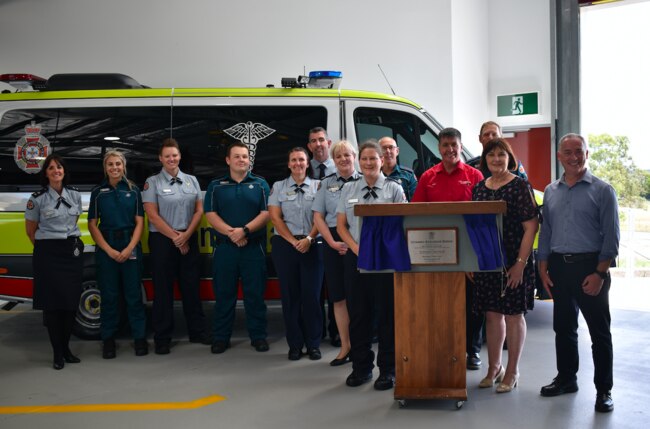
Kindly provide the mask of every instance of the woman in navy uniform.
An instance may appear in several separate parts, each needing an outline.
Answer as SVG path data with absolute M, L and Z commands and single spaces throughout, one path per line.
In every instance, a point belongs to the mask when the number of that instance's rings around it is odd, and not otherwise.
M 348 142 L 344 140 L 332 145 L 331 154 L 337 169 L 336 173 L 329 175 L 321 182 L 320 187 L 312 207 L 314 214 L 314 222 L 327 245 L 324 248 L 324 260 L 325 276 L 328 288 L 329 298 L 333 303 L 334 313 L 341 342 L 341 348 L 336 358 L 330 362 L 330 366 L 338 366 L 349 362 L 350 343 L 349 330 L 349 316 L 347 306 L 347 298 L 351 291 L 345 290 L 344 270 L 343 266 L 345 255 L 348 250 L 348 245 L 342 241 L 336 230 L 337 215 L 336 210 L 344 185 L 350 181 L 354 182 L 359 179 L 359 173 L 355 171 L 356 149 Z
M 346 289 L 352 291 L 349 298 L 351 351 L 350 355 L 353 365 L 353 370 L 346 380 L 347 386 L 356 387 L 372 379 L 374 355 L 372 348 L 372 315 L 375 298 L 379 312 L 378 335 L 379 339 L 377 364 L 380 374 L 373 387 L 378 390 L 387 390 L 394 386 L 395 367 L 394 344 L 393 273 L 368 273 L 360 274 L 357 268 L 360 237 L 359 219 L 354 214 L 354 206 L 358 204 L 396 203 L 406 202 L 404 191 L 397 182 L 384 176 L 381 170 L 383 162 L 381 147 L 375 142 L 366 142 L 360 146 L 359 164 L 363 175 L 359 180 L 344 186 L 337 208 L 337 232 L 349 248 L 344 261 Z
M 69 342 L 81 293 L 83 277 L 83 256 L 84 244 L 80 238 L 81 234 L 77 221 L 82 212 L 81 195 L 76 189 L 68 186 L 69 179 L 68 170 L 62 158 L 55 154 L 51 154 L 45 159 L 40 175 L 40 181 L 43 189 L 33 194 L 28 201 L 25 212 L 25 222 L 27 235 L 34 246 L 33 259 L 34 286 L 33 301 L 33 308 L 43 310 L 44 323 L 47 328 L 53 351 L 53 368 L 59 370 L 63 368 L 65 363 L 79 363 L 80 359 L 73 355 L 69 347 Z
M 209 339 L 205 334 L 205 323 L 199 292 L 200 283 L 199 262 L 199 252 L 196 230 L 201 220 L 203 209 L 201 191 L 196 177 L 180 172 L 179 165 L 181 158 L 178 142 L 171 138 L 163 140 L 159 153 L 159 159 L 163 167 L 160 173 L 148 178 L 144 184 L 143 202 L 149 225 L 149 246 L 151 254 L 151 269 L 154 286 L 154 296 L 152 316 L 156 354 L 166 354 L 170 352 L 171 337 L 174 325 L 173 315 L 174 289 L 174 280 L 178 278 L 179 289 L 182 296 L 184 315 L 186 320 L 190 342 L 209 344 Z
M 135 355 L 140 356 L 148 354 L 148 347 L 145 337 L 146 320 L 141 291 L 141 273 L 142 253 L 140 243 L 144 222 L 143 218 L 144 214 L 140 190 L 126 178 L 126 159 L 120 151 L 110 150 L 104 154 L 103 163 L 105 177 L 104 181 L 92 191 L 88 213 L 88 228 L 96 244 L 97 278 L 101 294 L 101 337 L 103 341 L 103 359 L 115 358 L 116 354 L 115 335 L 117 331 L 120 316 L 119 307 L 121 289 L 125 300 L 132 334 L 135 341 Z
M 288 358 L 293 361 L 301 358 L 303 344 L 311 360 L 321 359 L 320 344 L 322 332 L 322 315 L 320 307 L 320 298 L 323 274 L 323 269 L 313 242 L 318 233 L 313 221 L 312 206 L 320 181 L 311 179 L 308 174 L 309 156 L 305 148 L 297 147 L 289 152 L 288 166 L 291 174 L 288 178 L 274 183 L 268 203 L 269 213 L 275 229 L 275 234 L 272 238 L 272 256 L 280 283 L 283 314 L 289 348 Z

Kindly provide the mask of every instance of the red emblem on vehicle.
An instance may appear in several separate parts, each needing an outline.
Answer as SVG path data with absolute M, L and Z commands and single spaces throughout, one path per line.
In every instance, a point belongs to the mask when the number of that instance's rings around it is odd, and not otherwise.
M 17 165 L 24 171 L 29 174 L 37 174 L 41 170 L 44 160 L 50 153 L 50 143 L 45 137 L 41 135 L 41 127 L 33 121 L 25 127 L 25 136 L 21 137 L 16 144 L 14 150 L 14 158 Z

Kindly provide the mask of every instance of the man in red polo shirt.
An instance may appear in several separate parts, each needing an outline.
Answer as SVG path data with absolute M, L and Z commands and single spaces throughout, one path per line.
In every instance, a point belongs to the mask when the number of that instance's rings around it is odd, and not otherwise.
M 473 187 L 484 178 L 480 171 L 464 163 L 461 159 L 462 147 L 461 134 L 456 128 L 445 128 L 439 134 L 439 150 L 442 161 L 422 174 L 419 180 L 411 202 L 444 202 L 471 201 Z M 480 353 L 482 340 L 481 333 L 483 316 L 474 315 L 472 311 L 473 283 L 467 280 L 466 295 L 466 333 L 467 369 L 479 370 L 481 365 Z

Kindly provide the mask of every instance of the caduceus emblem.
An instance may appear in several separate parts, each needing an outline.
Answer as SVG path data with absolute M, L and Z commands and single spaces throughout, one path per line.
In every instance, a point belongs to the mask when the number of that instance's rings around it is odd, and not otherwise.
M 225 133 L 247 145 L 249 149 L 250 157 L 250 165 L 249 170 L 253 168 L 255 158 L 256 148 L 259 141 L 267 137 L 277 130 L 272 129 L 261 123 L 253 123 L 249 121 L 245 123 L 239 123 L 231 127 L 224 130 Z

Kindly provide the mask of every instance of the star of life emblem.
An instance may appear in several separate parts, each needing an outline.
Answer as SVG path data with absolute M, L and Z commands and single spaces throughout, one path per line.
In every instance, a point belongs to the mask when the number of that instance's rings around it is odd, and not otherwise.
M 41 170 L 44 160 L 51 153 L 50 144 L 46 137 L 41 135 L 41 127 L 33 121 L 25 127 L 25 135 L 18 140 L 14 149 L 14 159 L 19 168 L 29 174 L 37 174 Z
M 245 123 L 239 123 L 231 127 L 224 130 L 225 133 L 247 145 L 249 151 L 250 163 L 249 170 L 252 170 L 254 163 L 257 143 L 277 131 L 260 123 L 253 123 L 249 121 Z

